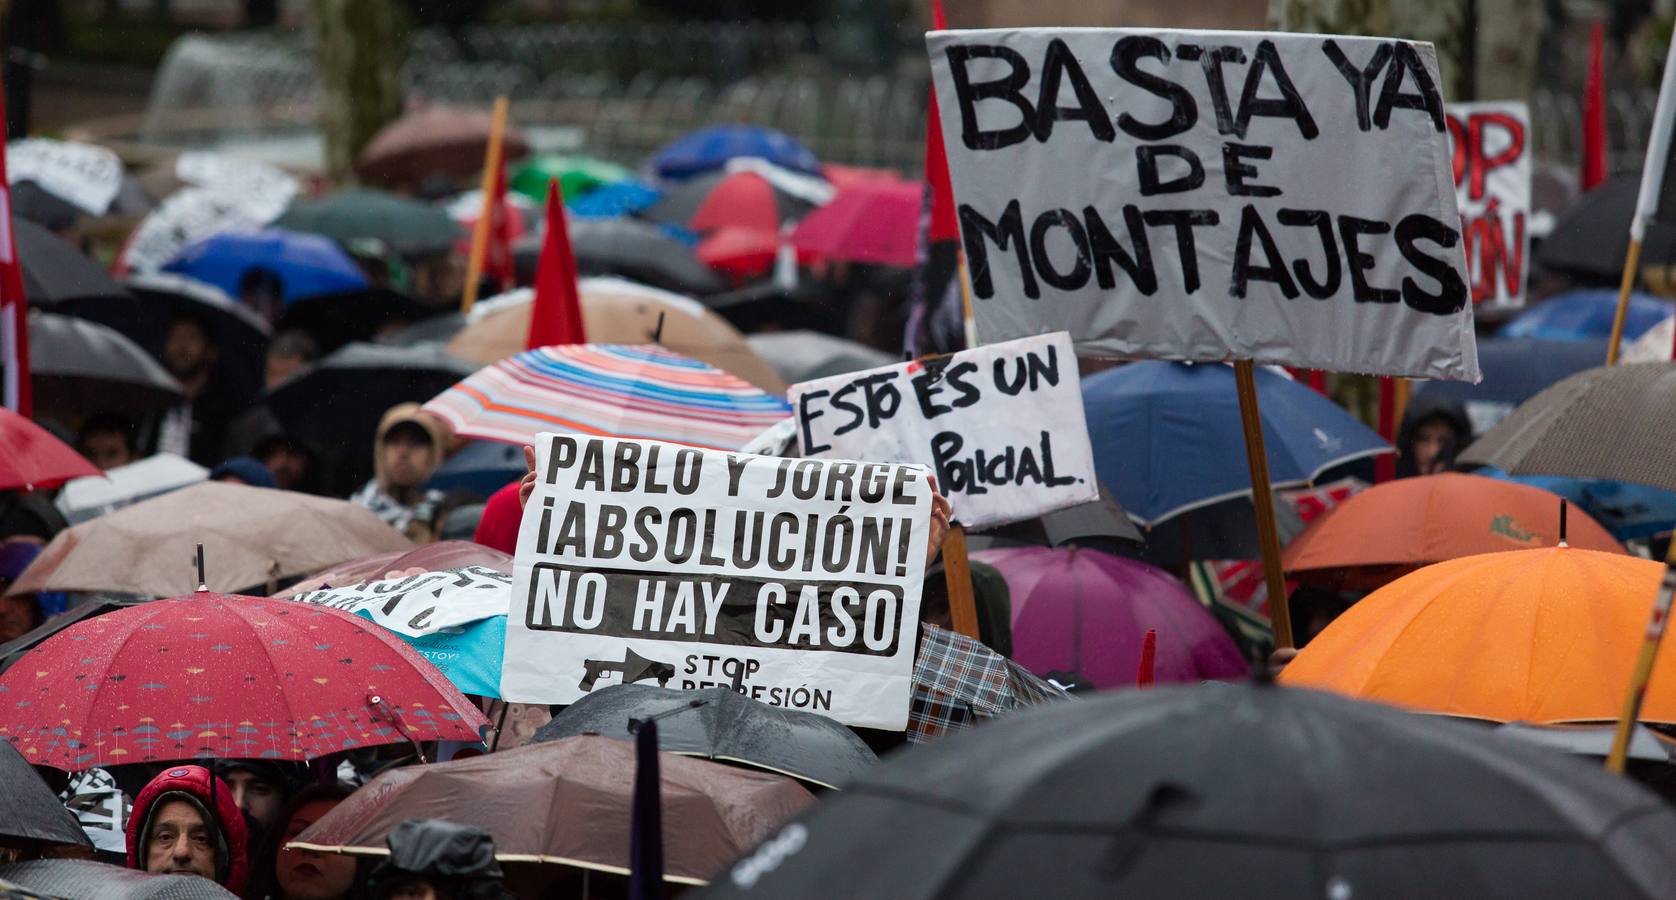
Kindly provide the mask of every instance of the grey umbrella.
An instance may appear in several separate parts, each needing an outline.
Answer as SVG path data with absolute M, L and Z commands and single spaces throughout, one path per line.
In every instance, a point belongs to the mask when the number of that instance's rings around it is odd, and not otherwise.
M 0 865 L 0 882 L 8 882 L 44 895 L 82 900 L 219 900 L 238 897 L 211 880 L 193 875 L 155 875 L 90 860 L 66 859 L 42 859 Z
M 183 396 L 180 384 L 149 354 L 118 331 L 98 323 L 69 316 L 31 310 L 28 321 L 31 362 L 31 381 L 36 404 L 44 410 L 89 413 L 108 410 L 129 411 L 169 407 L 179 402 Z
M 753 350 L 772 365 L 788 384 L 845 374 L 894 364 L 901 361 L 893 355 L 845 338 L 809 330 L 751 334 L 747 339 Z
M 697 260 L 685 244 L 653 224 L 633 219 L 616 218 L 612 219 L 578 219 L 568 226 L 579 275 L 619 275 L 649 285 L 687 294 L 713 294 L 727 287 L 721 277 Z M 531 237 L 519 242 L 513 251 L 520 283 L 533 281 L 541 244 L 541 237 Z
M 92 847 L 91 843 L 73 815 L 10 742 L 0 739 L 0 809 L 5 812 L 0 818 L 0 845 L 26 850 L 35 850 L 44 845 L 70 845 L 80 847 Z

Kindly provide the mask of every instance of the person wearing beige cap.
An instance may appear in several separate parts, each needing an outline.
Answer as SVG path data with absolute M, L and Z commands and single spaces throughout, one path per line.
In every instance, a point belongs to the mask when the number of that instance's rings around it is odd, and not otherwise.
M 433 523 L 443 498 L 442 491 L 422 488 L 445 458 L 448 439 L 446 426 L 435 418 L 421 412 L 417 403 L 402 403 L 384 413 L 376 434 L 374 449 L 375 477 L 348 499 L 371 510 L 383 520 L 416 542 L 425 543 L 433 539 Z

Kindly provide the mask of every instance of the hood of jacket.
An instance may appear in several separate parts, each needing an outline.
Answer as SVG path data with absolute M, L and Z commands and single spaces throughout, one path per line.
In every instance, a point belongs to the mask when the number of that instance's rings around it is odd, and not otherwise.
M 198 805 L 200 813 L 207 813 L 212 827 L 219 837 L 216 849 L 216 881 L 235 894 L 242 889 L 248 873 L 247 846 L 248 836 L 244 819 L 228 786 L 202 766 L 182 765 L 169 768 L 148 783 L 135 800 L 127 824 L 127 862 L 129 869 L 144 870 L 144 848 L 151 829 L 153 815 L 161 804 L 180 795 Z
M 447 451 L 449 440 L 447 426 L 434 416 L 421 413 L 420 403 L 406 402 L 392 407 L 385 412 L 379 423 L 375 437 L 374 462 L 375 478 L 380 490 L 388 490 L 385 476 L 382 445 L 389 432 L 398 425 L 406 423 L 416 424 L 426 432 L 432 450 L 429 468 L 421 482 L 428 479 L 442 463 Z

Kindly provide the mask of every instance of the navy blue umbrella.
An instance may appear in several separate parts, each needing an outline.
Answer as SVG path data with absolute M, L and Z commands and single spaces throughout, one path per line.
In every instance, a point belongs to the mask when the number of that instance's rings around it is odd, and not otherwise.
M 527 468 L 522 445 L 488 441 L 474 441 L 455 453 L 434 472 L 426 486 L 433 489 L 445 490 L 467 490 L 487 497 L 502 487 L 523 477 Z
M 1497 336 L 1507 338 L 1532 338 L 1556 341 L 1569 341 L 1610 338 L 1619 293 L 1615 289 L 1595 288 L 1575 290 L 1560 294 L 1534 305 L 1506 324 L 1498 331 Z M 1672 315 L 1672 303 L 1646 294 L 1631 293 L 1624 329 L 1624 339 L 1633 340 L 1662 320 Z
M 281 229 L 268 229 L 249 233 L 229 232 L 216 235 L 188 248 L 164 266 L 166 271 L 179 273 L 213 285 L 236 297 L 240 295 L 243 281 L 252 270 L 264 270 L 278 278 L 282 299 L 287 305 L 305 297 L 364 289 L 368 283 L 366 277 L 340 246 L 329 238 Z
M 1620 541 L 1650 537 L 1676 530 L 1676 492 L 1640 484 L 1594 479 L 1531 475 L 1513 476 L 1493 467 L 1477 469 L 1474 474 L 1527 484 L 1558 494 L 1585 511 Z
M 1567 340 L 1497 337 L 1480 340 L 1477 345 L 1479 362 L 1484 378 L 1478 385 L 1456 381 L 1419 381 L 1415 387 L 1416 395 L 1438 395 L 1458 399 L 1466 409 L 1475 433 L 1481 434 L 1496 424 L 1517 406 L 1553 384 L 1577 372 L 1600 366 L 1605 360 L 1607 340 L 1601 339 Z
M 665 178 L 683 178 L 723 168 L 730 159 L 745 157 L 759 158 L 781 167 L 811 174 L 820 174 L 820 164 L 813 152 L 795 139 L 777 130 L 751 125 L 721 125 L 698 129 L 672 141 L 655 154 L 652 163 L 657 174 Z

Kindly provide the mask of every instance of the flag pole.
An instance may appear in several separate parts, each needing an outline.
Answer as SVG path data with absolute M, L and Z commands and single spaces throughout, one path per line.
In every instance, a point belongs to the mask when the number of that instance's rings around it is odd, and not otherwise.
M 503 138 L 508 116 L 508 97 L 501 95 L 494 100 L 489 138 L 481 187 L 482 201 L 481 213 L 474 227 L 462 300 L 461 311 L 469 313 L 476 301 L 488 246 L 488 241 L 494 218 L 496 188 L 502 163 Z
M 1647 226 L 1658 209 L 1665 171 L 1671 148 L 1673 127 L 1676 123 L 1676 62 L 1676 42 L 1673 42 L 1668 52 L 1643 168 L 1635 211 L 1630 226 L 1630 238 L 1620 284 L 1612 331 L 1607 350 L 1606 364 L 1610 366 L 1617 362 L 1626 319 L 1629 297 L 1638 271 L 1641 248 Z
M 1260 542 L 1263 558 L 1266 588 L 1268 593 L 1270 622 L 1276 649 L 1293 647 L 1292 630 L 1283 574 L 1281 568 L 1281 551 L 1274 509 L 1274 501 L 1267 460 L 1255 382 L 1254 363 L 1249 360 L 1238 360 L 1233 363 Z
M 1672 542 L 1666 556 L 1666 568 L 1649 619 L 1642 644 L 1635 663 L 1621 713 L 1616 724 L 1614 735 L 1605 766 L 1609 772 L 1620 774 L 1624 773 L 1629 742 L 1638 718 L 1668 620 L 1673 598 L 1676 594 L 1676 542 Z

